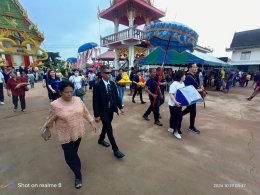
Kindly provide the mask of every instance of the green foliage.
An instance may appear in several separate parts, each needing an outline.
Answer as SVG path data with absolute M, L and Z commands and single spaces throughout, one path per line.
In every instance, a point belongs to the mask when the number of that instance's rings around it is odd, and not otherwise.
M 48 59 L 44 61 L 43 62 L 46 67 L 55 68 L 55 69 L 58 68 L 58 64 L 63 60 L 58 59 L 60 58 L 59 52 L 47 52 L 48 54 Z

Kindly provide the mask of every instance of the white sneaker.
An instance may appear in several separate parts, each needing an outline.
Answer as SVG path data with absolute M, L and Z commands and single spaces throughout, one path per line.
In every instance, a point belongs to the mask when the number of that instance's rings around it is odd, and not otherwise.
M 4 105 L 4 102 L 0 102 L 0 105 Z
M 174 133 L 174 134 L 177 139 L 181 139 L 181 135 L 177 132 Z
M 174 130 L 172 128 L 168 128 L 168 132 L 173 133 Z

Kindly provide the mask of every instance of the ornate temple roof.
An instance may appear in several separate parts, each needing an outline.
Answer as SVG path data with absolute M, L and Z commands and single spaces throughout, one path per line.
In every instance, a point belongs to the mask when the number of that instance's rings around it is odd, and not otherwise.
M 28 17 L 28 15 L 26 11 L 19 2 L 18 0 L 1 0 L 0 13 L 0 35 L 4 36 L 6 37 L 11 35 L 18 38 L 21 36 L 25 39 L 31 38 L 32 39 L 40 43 L 44 40 L 44 35 L 40 32 L 39 31 L 37 25 L 33 24 Z
M 117 17 L 119 20 L 120 24 L 128 26 L 128 24 L 127 11 L 130 9 L 134 9 L 136 16 L 134 23 L 136 25 L 140 25 L 145 24 L 145 17 L 149 17 L 153 21 L 157 20 L 160 18 L 165 16 L 165 12 L 162 11 L 158 9 L 153 6 L 150 0 L 113 0 L 110 7 L 105 10 L 100 12 L 99 15 L 101 18 L 106 19 L 112 21 Z

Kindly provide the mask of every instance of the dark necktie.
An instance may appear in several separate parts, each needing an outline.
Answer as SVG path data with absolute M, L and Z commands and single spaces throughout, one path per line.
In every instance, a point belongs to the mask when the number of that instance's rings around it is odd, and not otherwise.
M 109 104 L 108 106 L 110 109 L 113 105 L 112 93 L 111 89 L 111 85 L 109 83 L 107 86 L 107 91 L 109 100 Z

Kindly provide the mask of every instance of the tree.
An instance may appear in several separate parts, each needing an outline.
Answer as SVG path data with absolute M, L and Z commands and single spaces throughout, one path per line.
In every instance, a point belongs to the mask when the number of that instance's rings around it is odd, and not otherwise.
M 47 52 L 48 56 L 48 59 L 44 61 L 43 62 L 46 67 L 55 67 L 55 69 L 58 65 L 58 63 L 62 60 L 58 59 L 60 58 L 60 56 L 59 52 Z

